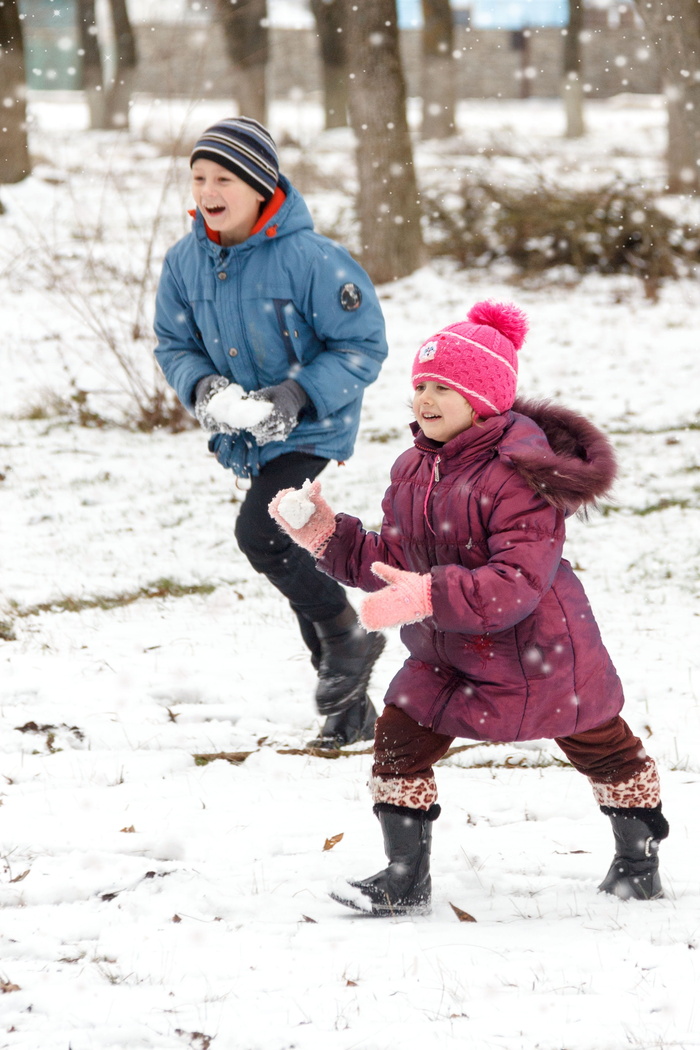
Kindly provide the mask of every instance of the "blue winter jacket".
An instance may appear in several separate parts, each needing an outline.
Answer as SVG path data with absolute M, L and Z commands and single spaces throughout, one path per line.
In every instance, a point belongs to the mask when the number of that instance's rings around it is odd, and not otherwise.
M 280 208 L 246 242 L 225 248 L 209 239 L 201 212 L 197 211 L 192 230 L 166 253 L 156 301 L 155 329 L 159 344 L 154 353 L 166 378 L 185 407 L 192 412 L 195 387 L 200 379 L 217 372 L 250 392 L 293 378 L 306 391 L 311 403 L 302 411 L 298 424 L 286 440 L 259 446 L 248 432 L 212 435 L 209 445 L 221 464 L 243 477 L 257 474 L 261 465 L 288 451 L 302 451 L 340 461 L 352 455 L 365 387 L 376 379 L 387 351 L 383 316 L 370 278 L 345 249 L 314 231 L 312 218 L 302 197 L 283 176 L 279 183 L 286 197 Z

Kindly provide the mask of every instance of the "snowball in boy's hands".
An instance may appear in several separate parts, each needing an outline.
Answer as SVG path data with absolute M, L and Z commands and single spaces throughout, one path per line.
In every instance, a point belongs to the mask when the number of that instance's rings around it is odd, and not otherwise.
M 384 628 L 419 622 L 432 614 L 431 587 L 432 579 L 430 573 L 422 574 L 402 570 L 380 562 L 375 562 L 370 566 L 374 574 L 387 582 L 388 586 L 365 597 L 360 604 L 359 619 L 362 625 L 369 631 L 376 631 Z
M 300 529 L 305 526 L 315 512 L 316 508 L 313 502 L 309 499 L 308 494 L 311 483 L 307 478 L 300 490 L 290 490 L 284 494 L 277 505 L 280 516 L 295 529 Z
M 207 408 L 210 415 L 216 420 L 236 430 L 244 429 L 249 430 L 263 421 L 270 413 L 273 407 L 270 402 L 249 398 L 243 388 L 231 382 L 227 387 L 214 395 L 209 402 Z
M 194 414 L 201 427 L 205 430 L 212 433 L 235 433 L 235 429 L 214 418 L 209 411 L 209 404 L 214 397 L 229 386 L 229 382 L 227 378 L 214 373 L 201 378 L 196 386 L 194 396 Z
M 288 489 L 281 490 L 270 503 L 268 509 L 271 516 L 295 542 L 317 558 L 321 556 L 336 528 L 335 516 L 329 505 L 321 495 L 321 486 L 318 480 L 311 481 L 307 479 L 300 490 Z M 296 527 L 281 509 L 284 501 L 286 513 L 297 520 L 305 519 L 303 524 Z M 312 509 L 312 513 L 307 518 L 308 504 Z
M 297 425 L 300 412 L 310 400 L 303 388 L 294 379 L 287 379 L 276 385 L 262 388 L 249 394 L 252 399 L 271 404 L 271 411 L 260 423 L 249 427 L 250 431 L 260 446 L 276 441 L 284 441 Z

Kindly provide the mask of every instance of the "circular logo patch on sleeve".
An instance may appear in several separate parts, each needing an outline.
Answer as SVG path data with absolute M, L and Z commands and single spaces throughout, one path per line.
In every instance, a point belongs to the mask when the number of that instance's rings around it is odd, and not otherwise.
M 362 297 L 361 291 L 355 283 L 349 282 L 341 286 L 339 296 L 342 309 L 346 311 L 354 311 L 361 305 Z

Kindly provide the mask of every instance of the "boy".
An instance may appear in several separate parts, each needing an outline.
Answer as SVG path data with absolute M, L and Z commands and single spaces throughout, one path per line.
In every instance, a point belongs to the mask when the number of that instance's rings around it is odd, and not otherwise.
M 341 246 L 316 233 L 304 199 L 280 172 L 276 149 L 269 132 L 255 120 L 243 117 L 222 120 L 202 133 L 190 157 L 195 208 L 193 230 L 167 252 L 155 303 L 156 359 L 183 404 L 210 434 L 209 447 L 223 466 L 251 483 L 236 523 L 237 542 L 255 570 L 265 575 L 290 603 L 318 674 L 316 704 L 326 723 L 312 746 L 333 748 L 372 737 L 375 712 L 366 692 L 371 669 L 385 645 L 382 634 L 362 630 L 341 586 L 316 570 L 313 558 L 280 532 L 267 513 L 268 503 L 281 487 L 296 487 L 318 475 L 332 458 L 342 462 L 352 455 L 365 387 L 376 379 L 387 351 L 383 319 L 376 294 L 366 273 Z

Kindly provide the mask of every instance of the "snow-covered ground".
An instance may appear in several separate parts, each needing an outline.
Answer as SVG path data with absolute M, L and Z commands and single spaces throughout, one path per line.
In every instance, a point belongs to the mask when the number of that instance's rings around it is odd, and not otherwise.
M 419 341 L 484 297 L 514 298 L 530 315 L 531 335 L 521 355 L 522 392 L 554 396 L 583 411 L 612 435 L 622 466 L 614 503 L 586 523 L 571 521 L 567 554 L 581 574 L 627 690 L 626 716 L 659 763 L 672 834 L 661 851 L 665 901 L 623 903 L 595 892 L 612 856 L 612 836 L 584 779 L 565 765 L 551 742 L 471 747 L 441 762 L 438 773 L 443 815 L 434 828 L 434 914 L 421 919 L 371 920 L 346 911 L 327 897 L 326 886 L 339 875 L 369 875 L 383 865 L 381 841 L 365 787 L 372 757 L 363 746 L 335 760 L 298 753 L 318 726 L 312 707 L 314 676 L 283 600 L 248 569 L 231 533 L 242 492 L 208 454 L 201 431 L 149 433 L 72 424 L 65 405 L 88 390 L 87 410 L 115 418 L 131 397 L 108 343 L 138 359 L 149 384 L 153 284 L 164 249 L 187 228 L 187 161 L 167 156 L 173 137 L 188 139 L 229 107 L 210 102 L 189 111 L 139 98 L 130 134 L 85 132 L 86 111 L 75 98 L 43 95 L 30 101 L 36 173 L 23 184 L 1 189 L 0 292 L 2 399 L 0 403 L 0 753 L 0 1046 L 25 1050 L 422 1050 L 455 1045 L 481 1050 L 607 1050 L 698 1047 L 700 731 L 698 580 L 700 573 L 699 289 L 696 282 L 667 283 L 652 303 L 633 278 L 589 278 L 577 285 L 511 286 L 498 273 L 460 272 L 444 261 L 380 290 L 392 350 L 367 398 L 356 455 L 346 466 L 327 469 L 323 488 L 331 504 L 376 525 L 389 467 L 408 439 L 409 363 Z M 489 141 L 509 147 L 488 161 L 495 177 L 507 177 L 519 157 L 535 156 L 541 165 L 599 172 L 614 164 L 653 181 L 662 172 L 663 114 L 658 105 L 620 100 L 588 106 L 590 135 L 574 145 L 561 140 L 562 115 L 556 102 L 468 103 L 461 108 L 462 147 L 418 144 L 421 177 L 450 179 L 454 168 L 481 164 Z M 273 107 L 272 131 L 302 144 L 282 149 L 283 168 L 314 158 L 329 188 L 308 195 L 321 226 L 348 222 L 349 135 L 320 133 L 320 113 L 297 102 Z M 392 632 L 371 688 L 376 704 L 404 655 L 397 632 Z M 220 752 L 239 753 L 239 762 L 195 759 Z M 459 923 L 451 904 L 472 914 L 477 923 Z

